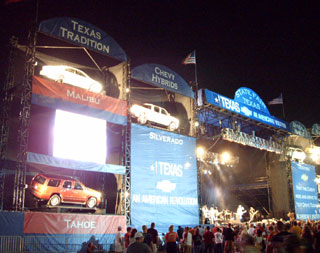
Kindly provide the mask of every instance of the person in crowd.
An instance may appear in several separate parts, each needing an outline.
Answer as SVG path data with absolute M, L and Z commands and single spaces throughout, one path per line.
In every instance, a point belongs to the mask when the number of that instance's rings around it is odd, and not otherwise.
M 183 239 L 183 235 L 184 229 L 180 226 L 178 226 L 177 235 L 178 233 L 178 241 L 181 241 Z
M 301 240 L 301 244 L 300 249 L 304 250 L 303 251 L 303 252 L 308 253 L 310 252 L 311 253 L 313 252 L 313 236 L 310 228 L 309 225 L 306 224 L 303 229 L 302 231 Z
M 172 225 L 170 225 L 168 231 L 165 236 L 166 248 L 167 253 L 176 253 L 177 251 L 177 243 L 178 235 L 175 231 L 174 233 L 174 226 Z
M 213 248 L 213 242 L 214 236 L 209 226 L 207 226 L 203 236 L 205 249 L 205 253 L 211 253 Z
M 302 230 L 301 228 L 298 224 L 296 220 L 294 222 L 293 220 L 292 226 L 289 231 L 291 233 L 296 234 L 300 239 L 302 234 Z
M 199 226 L 199 232 L 201 236 L 202 238 L 204 233 L 204 229 L 200 224 Z
M 273 236 L 271 243 L 271 245 L 273 249 L 273 251 L 278 252 L 286 252 L 287 240 L 290 234 L 286 229 L 285 225 L 282 221 L 278 221 L 276 224 L 276 235 Z
M 224 246 L 224 252 L 227 253 L 233 253 L 234 251 L 234 233 L 231 227 L 231 223 L 229 223 L 228 226 L 223 228 Z
M 266 253 L 271 253 L 273 252 L 273 248 L 271 244 L 273 238 L 276 234 L 276 233 L 273 226 L 271 225 L 269 225 L 268 228 L 268 235 L 266 241 Z
M 262 234 L 262 230 L 258 229 L 260 230 L 257 230 L 257 232 L 254 238 L 255 246 L 260 252 L 264 252 L 263 241 L 264 240 Z
M 189 231 L 189 227 L 185 227 L 185 232 L 183 234 L 183 241 L 184 249 L 184 253 L 192 253 L 192 235 Z
M 193 250 L 194 248 L 193 252 L 196 253 L 200 253 L 201 251 L 202 240 L 202 236 L 201 236 L 199 228 L 196 228 L 193 236 Z
M 144 241 L 142 241 L 150 247 L 150 248 L 151 250 L 153 246 L 152 245 L 152 235 L 148 233 L 147 232 L 148 229 L 146 225 L 143 225 L 142 228 L 142 232 L 144 237 Z
M 131 231 L 129 239 L 129 246 L 136 241 L 135 238 L 135 234 L 137 231 L 136 227 L 135 229 L 134 227 Z
M 94 242 L 89 242 L 89 244 L 88 244 L 86 252 L 89 253 L 93 253 L 96 248 L 97 250 L 97 247 L 92 243 Z
M 128 247 L 130 242 L 129 237 L 130 239 L 131 230 L 132 228 L 131 227 L 127 227 L 127 231 L 124 236 L 124 242 L 125 252 Z
M 254 224 L 251 223 L 249 229 L 248 230 L 248 234 L 253 237 L 254 235 L 255 227 L 254 229 Z
M 135 242 L 134 242 L 128 246 L 127 253 L 152 253 L 151 249 L 150 248 L 147 244 L 143 243 L 144 239 L 144 237 L 142 233 L 140 232 L 135 232 L 134 236 Z
M 118 231 L 115 236 L 115 252 L 118 253 L 122 253 L 123 251 L 123 241 L 122 232 L 121 234 L 122 227 L 120 226 L 118 226 Z
M 315 251 L 316 253 L 320 253 L 320 223 L 318 223 L 315 230 L 313 239 L 314 241 L 313 240 Z
M 254 245 L 254 238 L 248 234 L 244 234 L 242 239 L 241 242 L 241 253 L 257 253 L 259 252 L 257 248 Z
M 216 232 L 214 234 L 215 247 L 214 248 L 214 253 L 222 253 L 223 251 L 223 246 L 222 248 L 223 240 L 223 236 L 221 232 L 221 229 L 217 227 Z
M 152 251 L 153 253 L 157 253 L 159 243 L 159 239 L 158 232 L 155 228 L 155 224 L 156 223 L 152 222 L 150 227 L 147 231 L 147 233 L 151 234 L 152 238 Z

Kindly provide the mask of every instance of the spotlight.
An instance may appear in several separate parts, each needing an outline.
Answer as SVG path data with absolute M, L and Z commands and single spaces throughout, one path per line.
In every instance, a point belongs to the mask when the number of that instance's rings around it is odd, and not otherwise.
M 202 159 L 204 157 L 205 153 L 205 151 L 203 147 L 197 147 L 196 152 L 197 158 L 201 158 Z
M 230 153 L 226 152 L 225 152 L 221 154 L 221 162 L 224 164 L 228 163 L 229 162 L 230 162 L 231 157 Z
M 130 91 L 129 87 L 128 89 L 127 87 L 125 91 L 127 92 L 125 93 L 127 93 L 131 92 Z
M 199 126 L 199 122 L 197 120 L 194 124 L 195 127 L 198 127 Z

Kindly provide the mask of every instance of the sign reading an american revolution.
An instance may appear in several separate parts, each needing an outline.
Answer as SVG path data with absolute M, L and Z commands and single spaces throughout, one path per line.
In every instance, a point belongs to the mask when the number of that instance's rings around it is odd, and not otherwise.
M 169 132 L 132 124 L 131 135 L 132 133 L 131 146 L 131 222 L 136 225 L 156 223 L 158 227 L 167 227 L 171 224 L 176 225 L 198 224 L 199 220 L 198 196 L 197 191 L 197 171 L 195 154 L 196 140 L 195 138 L 180 135 Z
M 39 30 L 41 32 L 49 35 L 63 40 L 92 50 L 105 55 L 112 57 L 121 61 L 127 61 L 127 57 L 125 53 L 121 47 L 117 44 L 115 40 L 100 29 L 84 21 L 73 18 L 67 17 L 62 18 L 55 18 L 43 21 L 40 23 Z
M 291 162 L 292 175 L 293 181 L 293 189 L 295 204 L 295 211 L 297 219 L 301 219 L 306 220 L 308 219 L 313 220 L 320 220 L 320 212 L 318 198 L 318 189 L 315 180 L 316 179 L 315 166 L 312 165 L 299 163 L 295 162 Z
M 173 92 L 181 94 L 189 97 L 194 98 L 194 94 L 191 88 L 188 84 L 182 77 L 172 70 L 164 66 L 156 64 L 144 64 L 136 67 L 132 70 L 132 77 L 135 79 L 152 85 L 169 90 Z
M 250 103 L 247 101 L 248 99 L 244 99 L 245 96 L 243 95 L 242 101 L 245 101 L 245 104 L 235 100 L 228 98 L 216 93 L 209 90 L 205 89 L 205 97 L 208 103 L 215 105 L 228 110 L 242 115 L 257 121 L 276 127 L 282 129 L 289 130 L 289 124 L 286 122 L 275 117 L 270 115 L 270 114 L 255 108 L 262 107 L 261 102 L 258 107 L 258 103 L 253 103 L 255 102 Z M 258 101 L 260 99 L 254 98 Z M 241 97 L 239 94 L 239 100 L 240 98 Z M 252 105 L 255 104 L 255 106 Z

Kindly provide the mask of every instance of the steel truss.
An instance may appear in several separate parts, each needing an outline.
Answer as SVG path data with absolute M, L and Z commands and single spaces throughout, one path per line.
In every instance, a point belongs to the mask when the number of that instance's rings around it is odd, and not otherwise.
M 7 157 L 7 152 L 6 150 L 8 142 L 9 134 L 9 128 L 8 123 L 9 117 L 10 107 L 12 100 L 12 89 L 14 86 L 14 79 L 15 63 L 15 59 L 17 54 L 18 40 L 15 36 L 10 39 L 10 46 L 8 64 L 8 69 L 5 84 L 4 82 L 3 90 L 1 117 L 1 123 L 0 146 L 0 158 L 2 159 L 6 159 Z
M 23 82 L 21 86 L 22 90 L 20 102 L 19 125 L 19 131 L 18 138 L 19 148 L 17 156 L 17 167 L 15 173 L 14 187 L 13 200 L 13 208 L 17 211 L 23 211 L 24 209 L 25 194 L 26 172 L 26 168 L 27 164 L 26 159 L 28 143 L 29 133 L 29 128 L 31 108 L 32 82 L 34 72 L 35 58 L 36 43 L 37 37 L 36 25 L 34 23 L 29 32 L 28 36 L 28 40 L 26 48 L 25 57 L 24 75 Z
M 267 139 L 273 137 L 278 140 L 282 140 L 288 135 L 287 131 L 256 121 L 235 113 L 219 107 L 210 104 L 206 104 L 198 109 L 198 114 L 201 122 L 201 126 L 200 137 L 204 135 L 210 137 L 218 135 L 221 133 L 221 129 L 224 128 L 238 129 L 242 132 L 244 132 L 251 135 L 254 130 L 255 135 Z
M 126 217 L 126 222 L 127 224 L 131 224 L 131 118 L 130 113 L 131 101 L 130 92 L 131 84 L 130 79 L 131 77 L 130 62 L 128 62 L 127 75 L 127 87 L 129 90 L 129 92 L 126 92 L 127 106 L 127 122 L 125 136 L 125 168 L 126 168 L 124 184 L 122 186 L 122 193 L 121 195 L 123 200 L 125 200 L 121 202 L 124 204 L 123 210 Z

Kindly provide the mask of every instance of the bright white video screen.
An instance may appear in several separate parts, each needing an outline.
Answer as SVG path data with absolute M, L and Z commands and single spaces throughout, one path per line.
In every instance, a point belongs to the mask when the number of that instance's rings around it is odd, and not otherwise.
M 54 129 L 53 156 L 61 158 L 71 159 L 79 161 L 93 162 L 103 164 L 106 162 L 107 147 L 106 126 L 106 121 L 104 120 L 60 110 L 56 110 L 55 122 Z

